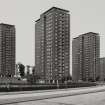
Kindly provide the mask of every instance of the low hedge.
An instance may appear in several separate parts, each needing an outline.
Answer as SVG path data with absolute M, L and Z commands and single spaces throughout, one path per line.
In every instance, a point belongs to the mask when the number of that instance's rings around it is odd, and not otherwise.
M 42 90 L 55 89 L 60 88 L 58 89 L 69 88 L 86 87 L 95 86 L 98 84 L 94 83 L 76 83 L 70 82 L 72 83 L 62 84 L 58 84 L 60 85 L 54 84 L 36 84 L 38 85 L 25 84 L 21 85 L 23 84 L 0 84 L 0 92 L 7 92 L 22 91 L 27 91 L 38 90 Z

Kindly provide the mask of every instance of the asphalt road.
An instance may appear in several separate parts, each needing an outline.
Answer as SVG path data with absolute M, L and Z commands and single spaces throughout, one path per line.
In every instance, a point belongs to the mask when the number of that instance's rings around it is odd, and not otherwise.
M 105 102 L 105 86 L 100 86 L 100 87 L 88 87 L 88 88 L 82 88 L 80 89 L 80 88 L 79 89 L 55 90 L 55 91 L 38 92 L 38 93 L 35 93 L 35 92 L 32 93 L 32 92 L 31 93 L 22 94 L 21 92 L 20 94 L 11 94 L 11 95 L 9 95 L 7 94 L 7 95 L 0 95 L 0 105 L 105 105 L 105 103 L 104 104 L 101 104 L 101 102 L 103 103 L 103 102 Z M 100 104 L 97 104 L 98 103 L 97 101 L 99 101 L 100 102 Z M 94 104 L 94 102 L 97 102 L 96 104 Z M 104 100 L 100 102 L 100 100 Z M 92 102 L 88 104 L 88 102 Z M 98 100 L 98 99 L 100 99 Z M 87 103 L 85 104 L 85 103 Z M 91 103 L 92 103 L 92 104 Z
M 12 104 L 8 104 L 11 105 L 105 105 L 105 92 L 99 92 L 95 93 L 92 93 L 79 95 L 64 97 L 49 99 L 48 99 L 37 101 L 33 101 L 20 103 Z

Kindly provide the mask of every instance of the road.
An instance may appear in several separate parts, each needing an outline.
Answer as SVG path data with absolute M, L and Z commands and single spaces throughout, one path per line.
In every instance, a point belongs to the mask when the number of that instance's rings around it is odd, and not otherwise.
M 34 92 L 23 94 L 22 93 L 18 94 L 0 95 L 0 105 L 105 105 L 105 86 L 102 86 L 98 87 L 93 87 L 74 89 L 60 90 L 41 92 L 36 92 L 36 93 Z
M 24 103 L 9 104 L 10 105 L 105 105 L 105 92 L 99 92 L 95 93 L 85 94 L 73 96 L 63 97 L 58 98 L 48 99 L 37 101 L 23 102 Z

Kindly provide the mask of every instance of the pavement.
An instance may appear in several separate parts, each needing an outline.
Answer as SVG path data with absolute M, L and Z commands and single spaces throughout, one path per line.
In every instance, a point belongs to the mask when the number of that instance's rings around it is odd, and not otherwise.
M 104 93 L 103 95 L 105 95 L 105 90 L 105 86 L 99 86 L 97 87 L 89 87 L 82 89 L 84 88 L 75 89 L 59 90 L 42 92 L 34 93 L 34 92 L 23 94 L 19 93 L 21 94 L 15 94 L 7 95 L 9 94 L 5 95 L 0 95 L 0 105 L 9 105 L 7 104 L 12 105 L 76 105 L 74 104 L 68 104 L 71 103 L 66 100 L 66 99 L 70 100 L 72 96 L 73 98 L 75 95 L 75 97 L 79 96 L 83 95 L 82 96 L 91 94 L 95 94 L 96 92 L 100 93 Z M 50 101 L 48 100 L 52 100 L 54 99 L 58 99 L 57 102 L 55 101 Z M 68 103 L 66 104 L 64 103 L 65 99 Z M 81 105 L 83 104 L 79 104 L 77 105 Z M 60 102 L 58 102 L 59 99 Z M 94 104 L 89 104 L 92 105 Z M 85 103 L 84 105 L 86 105 Z M 101 105 L 100 103 L 99 105 Z M 104 103 L 103 105 L 105 105 Z M 48 101 L 45 101 L 46 100 Z M 61 104 L 58 104 L 59 103 Z
M 8 105 L 105 105 L 105 92 L 97 92 L 95 93 L 83 94 L 72 96 L 63 97 L 48 99 L 35 101 L 23 102 L 22 103 L 10 104 Z

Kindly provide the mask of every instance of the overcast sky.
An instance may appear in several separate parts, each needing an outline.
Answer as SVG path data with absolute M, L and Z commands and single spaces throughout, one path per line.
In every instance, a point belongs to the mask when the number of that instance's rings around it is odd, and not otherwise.
M 16 62 L 21 62 L 26 65 L 28 64 L 30 65 L 34 65 L 35 47 L 34 41 L 35 35 L 35 20 L 37 20 L 40 16 L 40 14 L 44 12 L 53 6 L 69 10 L 71 15 L 71 41 L 72 39 L 72 38 L 84 33 L 89 32 L 95 32 L 100 34 L 100 40 L 101 44 L 100 47 L 100 51 L 101 57 L 104 57 L 105 55 L 105 0 L 0 0 L 0 21 L 1 23 L 5 23 L 12 24 L 16 26 Z

